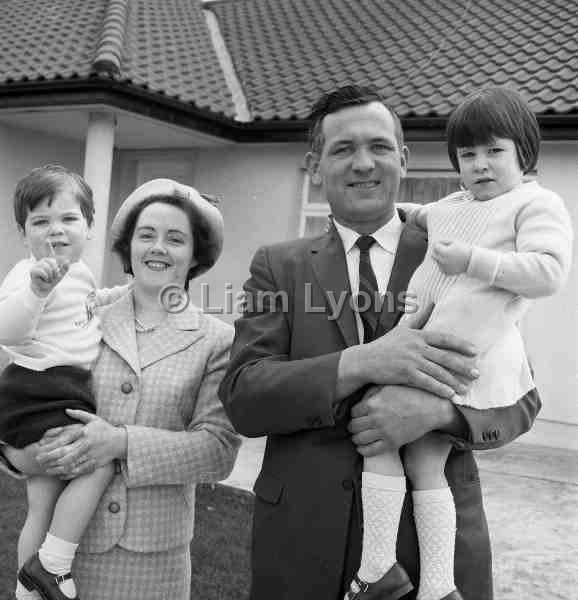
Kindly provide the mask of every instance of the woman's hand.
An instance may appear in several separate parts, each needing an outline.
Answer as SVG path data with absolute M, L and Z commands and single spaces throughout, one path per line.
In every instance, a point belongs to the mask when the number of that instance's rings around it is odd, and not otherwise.
M 56 428 L 47 432 L 39 443 L 39 451 L 35 459 L 46 468 L 46 474 L 68 479 L 87 473 L 116 459 L 126 458 L 127 449 L 127 433 L 125 428 L 113 426 L 105 420 L 93 414 L 79 410 L 66 410 L 68 415 L 84 423 L 84 425 L 76 424 L 65 427 Z

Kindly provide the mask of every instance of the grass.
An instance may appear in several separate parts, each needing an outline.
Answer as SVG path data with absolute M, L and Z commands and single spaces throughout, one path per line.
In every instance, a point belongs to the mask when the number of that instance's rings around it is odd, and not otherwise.
M 252 495 L 247 492 L 226 486 L 199 485 L 197 491 L 195 537 L 191 546 L 192 558 L 192 575 L 191 598 L 207 600 L 244 600 L 248 597 L 249 583 L 249 551 L 253 504 Z M 13 600 L 13 591 L 15 584 L 17 538 L 25 516 L 25 489 L 22 483 L 2 475 L 0 479 L 0 568 L 0 600 Z
M 197 493 L 195 535 L 191 548 L 192 554 L 192 575 L 191 598 L 209 600 L 244 600 L 248 597 L 250 578 L 250 546 L 253 504 L 253 496 L 248 492 L 227 486 L 199 486 Z

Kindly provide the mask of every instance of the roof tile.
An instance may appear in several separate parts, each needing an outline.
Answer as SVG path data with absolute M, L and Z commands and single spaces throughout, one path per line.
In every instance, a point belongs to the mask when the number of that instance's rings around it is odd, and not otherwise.
M 374 83 L 384 92 L 401 115 L 447 115 L 455 104 L 472 88 L 488 83 L 509 84 L 523 90 L 537 112 L 578 110 L 578 96 L 575 84 L 578 66 L 563 69 L 577 52 L 578 3 L 564 0 L 511 0 L 507 3 L 497 0 L 467 4 L 446 0 L 419 1 L 345 0 L 223 0 L 207 5 L 216 15 L 253 114 L 264 119 L 288 115 L 305 118 L 309 108 L 331 80 L 340 83 Z M 276 31 L 273 40 L 263 34 L 267 31 Z M 554 97 L 547 84 L 553 76 Z
M 487 0 L 483 3 L 457 3 L 453 0 L 390 0 L 221 0 L 204 6 L 215 13 L 251 111 L 257 120 L 304 118 L 319 93 L 348 82 L 376 84 L 402 116 L 447 115 L 469 90 L 489 82 L 517 86 L 530 100 L 535 111 L 545 113 L 578 112 L 578 37 L 578 2 L 563 0 Z M 233 103 L 212 44 L 199 0 L 93 0 L 78 11 L 78 0 L 0 0 L 2 15 L 0 22 L 0 84 L 17 81 L 90 78 L 104 38 L 112 40 L 105 23 L 113 5 L 126 6 L 124 36 L 120 36 L 120 16 L 115 22 L 118 29 L 112 49 L 115 62 L 118 57 L 118 80 L 229 116 L 234 116 Z
M 128 12 L 124 39 L 118 33 L 113 40 L 115 44 L 123 43 L 122 47 L 112 46 L 114 58 L 120 58 L 118 79 L 126 83 L 143 84 L 150 90 L 230 116 L 234 115 L 233 102 L 214 50 L 199 0 L 127 0 Z M 94 0 L 84 3 L 79 11 L 77 0 L 3 0 L 0 24 L 0 82 L 32 80 L 41 77 L 48 80 L 57 78 L 90 77 L 94 71 L 94 59 L 102 56 L 102 34 L 109 4 L 109 0 Z M 185 85 L 185 73 L 189 83 Z

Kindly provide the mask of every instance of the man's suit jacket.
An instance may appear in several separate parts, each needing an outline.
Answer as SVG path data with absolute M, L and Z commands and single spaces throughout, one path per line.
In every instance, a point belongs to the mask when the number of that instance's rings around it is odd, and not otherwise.
M 125 425 L 128 433 L 128 456 L 118 466 L 116 475 L 105 492 L 82 540 L 81 551 L 100 554 L 117 545 L 136 552 L 161 551 L 189 544 L 193 534 L 195 497 L 195 483 L 214 482 L 227 477 L 232 469 L 240 442 L 225 413 L 216 392 L 226 368 L 232 335 L 231 327 L 190 305 L 183 313 L 168 315 L 164 325 L 154 331 L 142 334 L 137 343 L 132 296 L 127 295 L 104 310 L 102 348 L 94 370 L 94 387 L 98 414 L 113 424 Z
M 359 398 L 359 392 L 343 403 L 336 417 L 333 407 L 339 357 L 344 348 L 359 343 L 354 313 L 349 303 L 351 296 L 343 245 L 334 227 L 316 239 L 304 239 L 259 249 L 252 262 L 250 278 L 244 286 L 247 293 L 245 314 L 237 322 L 229 369 L 219 391 L 236 430 L 247 436 L 268 436 L 262 469 L 255 485 L 256 501 L 253 530 L 251 600 L 341 600 L 344 587 L 358 568 L 361 542 L 360 495 L 361 460 L 346 429 L 351 404 Z M 456 440 L 445 469 L 457 506 L 456 581 L 466 600 L 489 600 L 491 596 L 491 556 L 477 469 L 471 449 L 497 447 L 529 429 L 539 408 L 539 398 L 534 391 L 512 407 L 481 412 L 459 406 L 468 428 L 464 440 Z M 403 305 L 402 293 L 425 252 L 427 242 L 422 231 L 404 226 L 387 291 L 397 300 L 390 311 L 386 301 L 380 323 L 380 335 L 388 331 L 399 319 Z M 417 542 L 412 518 L 411 495 L 407 496 L 398 537 L 398 557 L 416 585 L 418 580 Z M 331 309 L 342 296 L 347 300 L 340 312 Z M 406 598 L 415 598 L 415 591 Z

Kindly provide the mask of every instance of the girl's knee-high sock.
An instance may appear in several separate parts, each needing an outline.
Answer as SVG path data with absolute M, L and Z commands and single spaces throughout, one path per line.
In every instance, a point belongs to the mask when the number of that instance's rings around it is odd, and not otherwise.
M 380 475 L 368 472 L 362 472 L 363 528 L 363 540 L 361 564 L 358 574 L 359 578 L 369 583 L 379 580 L 393 565 L 396 561 L 396 544 L 399 523 L 406 490 L 405 477 Z
M 420 580 L 417 600 L 438 600 L 448 594 L 456 588 L 454 581 L 454 561 L 456 526 L 456 514 L 454 501 L 450 488 L 414 491 L 412 494 L 414 510 L 414 517 L 418 538 L 420 562 Z

